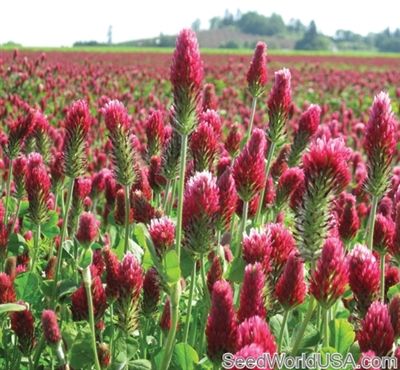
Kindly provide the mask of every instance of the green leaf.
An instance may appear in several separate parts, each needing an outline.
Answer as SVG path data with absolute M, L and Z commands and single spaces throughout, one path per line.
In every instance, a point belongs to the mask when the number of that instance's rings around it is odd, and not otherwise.
M 344 355 L 348 352 L 348 350 L 353 343 L 355 338 L 355 334 L 352 325 L 345 319 L 337 319 L 329 322 L 330 338 L 330 346 L 334 347 L 338 352 Z
M 48 220 L 42 225 L 41 230 L 42 234 L 49 238 L 53 238 L 59 234 L 60 230 L 58 226 L 57 227 L 58 221 L 58 215 L 56 211 L 50 211 Z
M 15 282 L 15 286 L 18 299 L 22 300 L 31 304 L 37 303 L 41 298 L 39 289 L 40 279 L 35 273 L 31 272 L 26 272 L 21 274 L 17 275 Z
M 400 284 L 395 284 L 394 286 L 390 287 L 387 294 L 390 301 L 395 295 L 400 294 Z
M 26 306 L 19 304 L 10 303 L 6 303 L 4 304 L 0 304 L 0 314 L 8 312 L 24 311 L 26 308 Z
M 138 360 L 133 360 L 128 363 L 129 370 L 151 370 L 152 368 L 150 361 L 149 361 L 145 359 L 136 359 Z
M 165 255 L 162 262 L 164 267 L 167 281 L 167 283 L 171 284 L 171 285 L 176 283 L 179 281 L 181 274 L 178 257 L 176 251 L 174 250 L 169 250 Z
M 227 279 L 234 282 L 239 283 L 243 281 L 245 266 L 245 262 L 240 256 L 239 258 L 235 258 L 229 269 L 227 273 Z
M 85 249 L 79 260 L 79 261 L 78 265 L 82 268 L 84 269 L 88 267 L 92 263 L 93 253 L 91 249 L 89 248 L 87 249 Z
M 91 345 L 91 340 L 90 335 L 77 341 L 73 344 L 69 352 L 70 358 L 69 360 L 71 367 L 78 369 L 86 368 L 91 366 L 94 362 L 93 355 L 93 351 Z
M 198 354 L 190 345 L 183 343 L 178 343 L 175 347 L 172 358 L 172 367 L 177 369 L 186 370 L 191 370 L 195 369 L 195 365 L 199 362 Z
M 27 244 L 25 239 L 22 235 L 18 234 L 11 234 L 7 245 L 8 250 L 15 255 L 19 255 L 26 247 L 27 249 Z
M 55 237 L 60 234 L 60 228 L 56 225 L 52 225 L 54 226 L 43 228 L 41 231 L 44 236 L 50 239 L 54 238 Z
M 322 364 L 324 364 L 324 365 L 328 363 L 327 358 L 327 356 L 326 356 L 328 353 L 331 354 L 337 353 L 337 349 L 335 348 L 329 347 L 325 347 L 321 349 L 321 356 Z M 326 367 L 325 365 L 324 369 L 332 370 L 336 370 L 330 366 Z

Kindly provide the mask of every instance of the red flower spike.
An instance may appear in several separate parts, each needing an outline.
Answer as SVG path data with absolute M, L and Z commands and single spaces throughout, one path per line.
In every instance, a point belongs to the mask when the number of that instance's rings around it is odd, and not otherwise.
M 264 294 L 265 282 L 265 277 L 262 265 L 259 262 L 252 265 L 247 265 L 245 269 L 243 283 L 240 295 L 240 304 L 238 314 L 238 319 L 240 323 L 253 316 L 259 316 L 265 319 L 266 314 Z
M 233 174 L 238 194 L 243 201 L 250 201 L 262 188 L 265 184 L 265 169 L 264 156 L 266 144 L 265 134 L 262 130 L 257 128 L 253 130 L 251 138 L 242 151 L 236 159 L 233 165 Z
M 267 81 L 267 45 L 262 42 L 258 42 L 256 46 L 251 64 L 247 73 L 247 77 L 248 87 L 250 92 L 252 96 L 257 98 L 264 92 Z
M 44 310 L 42 313 L 42 319 L 41 317 L 43 332 L 44 336 L 47 342 L 51 345 L 55 345 L 59 343 L 61 339 L 61 334 L 57 320 L 57 317 L 55 312 L 51 310 Z
M 212 362 L 219 363 L 222 359 L 222 355 L 227 352 L 233 352 L 236 350 L 237 342 L 237 323 L 233 303 L 233 293 L 230 284 L 224 280 L 220 280 L 215 283 L 213 287 L 212 299 L 210 312 L 208 316 L 206 328 L 207 346 L 207 355 Z
M 304 264 L 302 260 L 294 254 L 291 254 L 288 259 L 283 271 L 275 287 L 275 293 L 280 304 L 286 309 L 292 308 L 302 303 L 306 297 L 307 288 L 304 277 Z
M 343 294 L 348 283 L 348 264 L 345 256 L 342 242 L 338 239 L 334 238 L 328 238 L 323 246 L 322 253 L 312 274 L 310 286 L 310 292 L 324 308 L 330 308 Z
M 385 356 L 392 348 L 394 340 L 394 333 L 387 306 L 379 301 L 376 301 L 371 304 L 365 317 L 361 324 L 361 328 L 357 333 L 357 339 L 359 343 L 361 352 L 365 352 L 371 350 L 375 352 L 377 356 Z

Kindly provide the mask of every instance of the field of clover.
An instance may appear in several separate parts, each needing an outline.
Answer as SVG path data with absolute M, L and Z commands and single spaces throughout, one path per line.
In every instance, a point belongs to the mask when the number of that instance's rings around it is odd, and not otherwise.
M 356 362 L 372 356 L 390 356 L 400 361 L 400 170 L 399 162 L 400 60 L 393 58 L 358 58 L 306 56 L 267 56 L 267 46 L 260 41 L 252 55 L 200 55 L 195 33 L 185 29 L 178 35 L 173 55 L 145 53 L 50 52 L 46 54 L 26 51 L 4 52 L 0 57 L 0 369 L 78 369 L 181 370 L 222 368 L 222 355 L 230 352 L 236 360 L 281 352 L 293 355 L 319 353 L 325 359 L 328 353 L 352 354 Z

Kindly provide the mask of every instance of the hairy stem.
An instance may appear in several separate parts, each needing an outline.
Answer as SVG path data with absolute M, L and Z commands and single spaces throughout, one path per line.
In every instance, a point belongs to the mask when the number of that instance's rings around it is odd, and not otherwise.
M 267 161 L 266 159 L 265 168 L 265 183 L 261 191 L 256 215 L 254 220 L 256 225 L 260 222 L 260 218 L 264 201 L 265 195 L 266 185 L 268 180 L 270 169 L 272 164 L 272 160 L 276 148 L 276 144 L 273 142 L 271 142 L 268 152 Z
M 12 162 L 13 164 L 13 160 L 10 157 L 9 162 L 8 175 L 6 185 L 6 196 L 5 207 L 4 220 L 4 224 L 7 225 L 8 214 L 9 200 L 11 196 L 11 182 L 13 169 Z
M 373 241 L 374 233 L 375 221 L 378 203 L 379 199 L 375 194 L 372 198 L 372 203 L 369 217 L 368 222 L 366 239 L 366 243 L 369 249 L 372 250 L 373 248 Z
M 130 196 L 129 191 L 130 193 L 130 188 L 127 184 L 124 188 L 125 192 L 125 226 L 124 224 L 125 230 L 124 249 L 124 253 L 126 254 L 128 250 L 129 245 L 130 227 Z
M 248 129 L 246 137 L 246 143 L 247 143 L 251 135 L 253 126 L 254 119 L 256 108 L 257 101 L 257 97 L 253 97 L 252 102 L 250 119 L 248 127 Z
M 304 336 L 305 331 L 314 311 L 315 301 L 314 297 L 311 296 L 309 302 L 307 311 L 302 323 L 302 324 L 295 338 L 293 346 L 291 352 L 292 355 L 296 355 L 299 349 L 302 340 Z
M 240 224 L 238 239 L 238 241 L 235 252 L 235 258 L 236 258 L 240 257 L 241 253 L 241 244 L 243 236 L 243 234 L 245 231 L 247 221 L 247 217 L 249 204 L 248 200 L 243 202 L 242 216 Z
M 93 303 L 91 288 L 92 282 L 90 268 L 88 267 L 83 270 L 82 277 L 83 275 L 83 281 L 86 293 L 88 308 L 89 317 L 89 321 L 91 333 L 91 342 L 95 365 L 96 370 L 101 370 L 101 368 L 98 357 L 97 350 L 96 338 L 95 327 L 94 310 Z
M 278 342 L 278 352 L 280 352 L 282 347 L 282 342 L 284 331 L 285 331 L 288 318 L 290 310 L 289 309 L 285 309 L 284 315 L 283 318 L 281 325 Z
M 191 276 L 190 289 L 189 293 L 189 297 L 186 316 L 185 329 L 184 334 L 184 338 L 183 342 L 187 345 L 189 332 L 191 314 L 192 308 L 193 293 L 194 293 L 196 277 L 196 261 L 194 261 Z
M 380 291 L 382 303 L 386 302 L 385 301 L 385 253 L 381 253 L 380 256 L 380 270 L 381 274 L 380 279 Z
M 41 231 L 41 226 L 39 223 L 37 226 L 36 224 L 36 229 L 34 235 L 34 247 L 33 256 L 31 264 L 31 271 L 34 272 L 36 265 L 37 258 L 39 253 L 39 243 Z
M 75 179 L 71 178 L 70 183 L 67 190 L 67 201 L 64 212 L 63 217 L 63 221 L 60 238 L 60 242 L 59 247 L 57 253 L 57 262 L 55 274 L 52 295 L 50 308 L 54 308 L 56 303 L 57 287 L 58 282 L 61 268 L 62 260 L 62 256 L 63 246 L 66 236 L 67 232 L 68 220 L 69 210 L 71 206 L 72 201 L 72 197 Z

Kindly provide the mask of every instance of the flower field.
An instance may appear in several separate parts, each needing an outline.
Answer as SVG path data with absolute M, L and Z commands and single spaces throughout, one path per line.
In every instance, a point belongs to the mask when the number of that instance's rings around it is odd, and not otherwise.
M 155 53 L 40 52 L 26 51 L 4 52 L 0 55 L 0 171 L 1 177 L 0 230 L 0 369 L 177 369 L 227 369 L 224 354 L 231 354 L 232 369 L 279 369 L 279 365 L 242 363 L 265 354 L 320 355 L 323 360 L 330 354 L 351 355 L 354 360 L 341 368 L 368 368 L 366 359 L 389 357 L 400 362 L 400 146 L 400 58 L 290 55 L 268 55 L 266 44 L 258 43 L 252 55 L 200 54 L 194 32 L 184 29 L 178 36 L 173 54 Z

